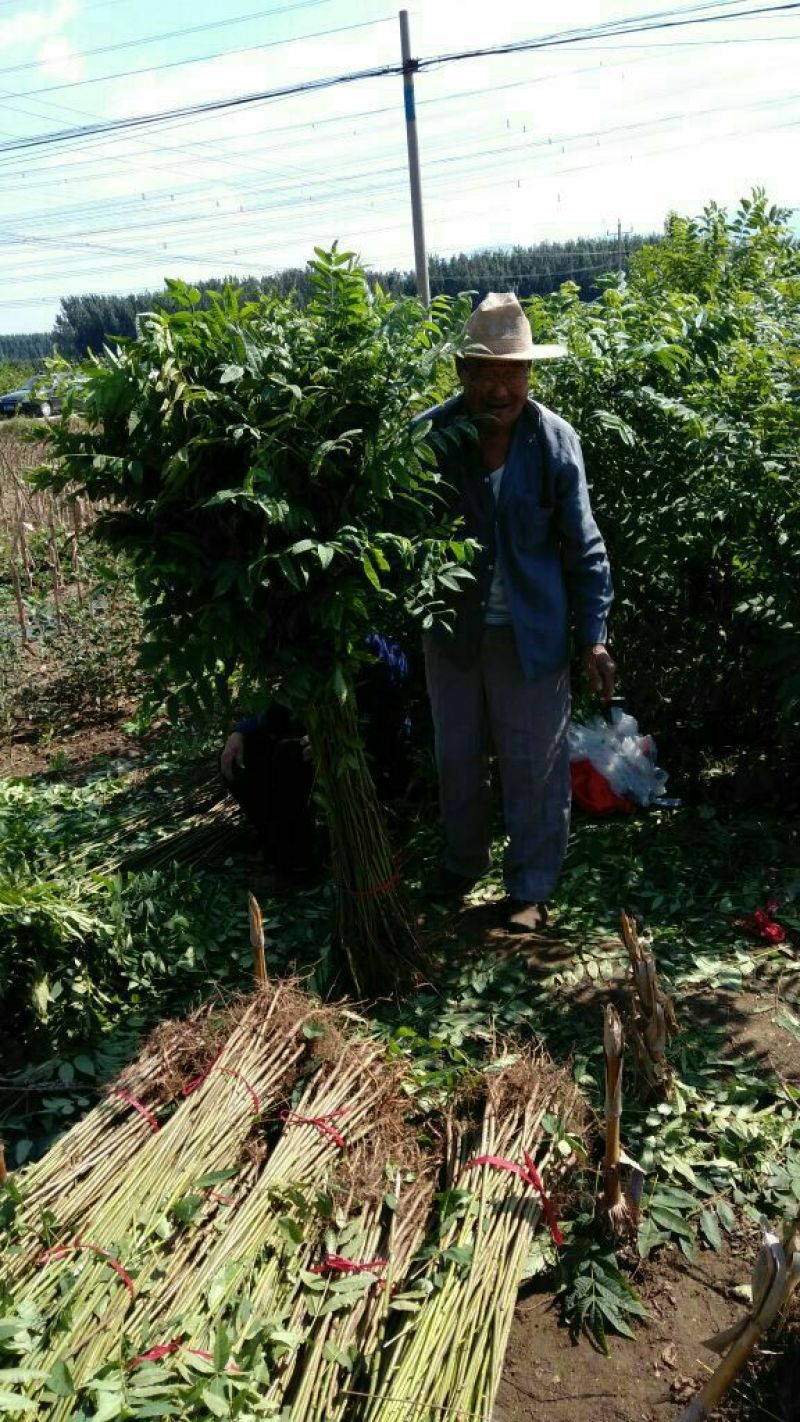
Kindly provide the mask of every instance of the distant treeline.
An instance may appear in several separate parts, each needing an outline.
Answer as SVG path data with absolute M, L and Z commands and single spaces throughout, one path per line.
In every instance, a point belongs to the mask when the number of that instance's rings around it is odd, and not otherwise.
M 522 297 L 551 292 L 567 281 L 574 281 L 586 301 L 597 293 L 596 278 L 625 264 L 631 254 L 646 243 L 662 240 L 657 236 L 627 236 L 620 245 L 616 237 L 585 238 L 563 243 L 550 243 L 464 253 L 446 258 L 432 256 L 429 267 L 432 294 L 475 290 L 481 298 L 488 290 L 513 290 Z M 114 296 L 88 294 L 63 298 L 51 335 L 0 337 L 0 359 L 36 359 L 50 352 L 53 346 L 68 359 L 80 358 L 88 350 L 98 352 L 106 340 L 134 334 L 136 315 L 143 311 L 175 307 L 167 291 L 161 290 Z M 297 267 L 263 278 L 220 277 L 194 284 L 203 298 L 230 281 L 252 298 L 269 291 L 284 294 L 294 290 L 302 304 L 310 293 L 308 271 Z M 413 294 L 417 288 L 413 272 L 392 270 L 372 273 L 374 281 L 393 294 Z
M 43 333 L 0 335 L 0 361 L 12 363 L 27 363 L 40 361 L 44 356 L 52 354 L 54 337 L 52 332 Z

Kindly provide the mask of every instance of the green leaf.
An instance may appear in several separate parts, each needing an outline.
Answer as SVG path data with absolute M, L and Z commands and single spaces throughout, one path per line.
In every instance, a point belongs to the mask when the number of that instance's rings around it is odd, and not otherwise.
M 0 1412 L 31 1412 L 35 1413 L 39 1410 L 37 1402 L 20 1394 L 0 1390 Z
M 197 1180 L 196 1185 L 198 1189 L 209 1189 L 226 1182 L 236 1177 L 239 1172 L 239 1167 L 230 1167 L 228 1168 L 210 1172 L 202 1176 Z
M 222 371 L 220 377 L 220 383 L 223 385 L 235 382 L 241 379 L 245 372 L 242 366 L 235 364 L 228 364 Z
M 231 1351 L 230 1339 L 223 1323 L 217 1324 L 213 1354 L 213 1362 L 215 1370 L 221 1373 L 229 1359 Z
M 726 1201 L 722 1200 L 717 1202 L 715 1207 L 720 1220 L 726 1231 L 730 1233 L 735 1231 L 736 1227 L 736 1216 L 734 1211 Z
M 289 1216 L 285 1216 L 278 1219 L 278 1228 L 280 1232 L 287 1241 L 296 1246 L 301 1244 L 304 1239 L 304 1231 L 298 1222 Z
M 380 579 L 371 559 L 369 555 L 365 553 L 362 559 L 362 566 L 368 580 L 375 589 L 381 591 L 381 586 Z
M 74 1396 L 75 1388 L 71 1373 L 66 1363 L 62 1360 L 56 1360 L 47 1378 L 47 1388 L 58 1397 L 66 1398 Z
M 201 1397 L 204 1403 L 215 1416 L 222 1418 L 230 1416 L 230 1407 L 227 1401 L 220 1397 L 209 1388 L 203 1388 L 201 1392 Z
M 707 1242 L 718 1253 L 722 1247 L 722 1239 L 718 1221 L 716 1216 L 711 1210 L 707 1209 L 700 1214 L 700 1229 Z

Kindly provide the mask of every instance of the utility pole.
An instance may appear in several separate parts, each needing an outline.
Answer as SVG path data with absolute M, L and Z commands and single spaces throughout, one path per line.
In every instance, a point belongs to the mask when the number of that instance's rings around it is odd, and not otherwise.
M 418 61 L 411 58 L 408 15 L 406 9 L 399 12 L 408 157 L 416 273 L 417 292 L 420 299 L 425 305 L 430 305 L 430 288 L 425 240 L 414 88 L 414 74 L 418 67 Z
M 621 222 L 621 218 L 618 218 L 616 233 L 617 239 L 617 269 L 619 274 L 622 274 L 624 265 L 623 242 L 623 234 Z M 613 236 L 615 233 L 607 231 L 606 235 Z M 627 229 L 625 236 L 629 233 L 631 229 Z

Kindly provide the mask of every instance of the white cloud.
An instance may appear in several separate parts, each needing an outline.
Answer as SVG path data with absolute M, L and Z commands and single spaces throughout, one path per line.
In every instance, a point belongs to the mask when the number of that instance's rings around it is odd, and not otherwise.
M 77 15 L 79 8 L 78 0 L 57 0 L 52 8 L 32 8 L 17 12 L 3 21 L 2 32 L 5 53 L 11 54 L 15 50 L 32 50 L 38 45 L 53 38 Z
M 46 77 L 56 83 L 72 83 L 81 80 L 85 73 L 85 66 L 79 50 L 65 37 L 51 34 L 39 47 L 37 57 Z

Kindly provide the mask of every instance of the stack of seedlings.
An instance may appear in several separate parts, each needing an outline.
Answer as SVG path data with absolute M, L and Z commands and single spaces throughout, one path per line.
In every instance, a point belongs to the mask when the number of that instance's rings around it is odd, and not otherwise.
M 161 1030 L 101 1104 L 44 1159 L 6 1184 L 4 1275 L 0 1288 L 0 1394 L 6 1414 L 104 1422 L 117 1416 L 280 1417 L 285 1422 L 388 1422 L 399 1417 L 440 1418 L 448 1408 L 490 1417 L 518 1285 L 533 1236 L 542 1221 L 560 1239 L 551 1196 L 565 1165 L 554 1144 L 576 1121 L 575 1089 L 541 1057 L 522 1056 L 503 1070 L 495 1069 L 437 1124 L 409 1120 L 408 1069 L 387 1061 L 381 1044 L 355 1031 L 353 1015 L 320 1006 L 292 983 L 264 984 L 252 998 Z

